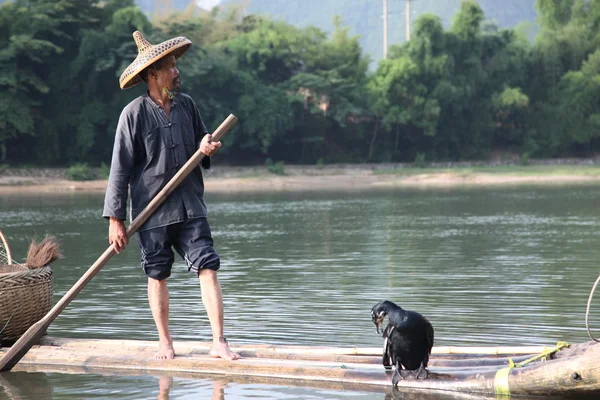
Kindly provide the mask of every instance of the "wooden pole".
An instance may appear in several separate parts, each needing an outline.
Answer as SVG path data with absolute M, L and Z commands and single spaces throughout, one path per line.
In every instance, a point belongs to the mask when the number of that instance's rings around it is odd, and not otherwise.
M 412 0 L 406 0 L 406 40 L 409 41 L 410 39 L 410 30 L 411 32 L 410 26 L 411 22 L 410 11 L 410 1 Z
M 31 347 L 45 332 L 48 327 L 64 309 L 100 270 L 116 252 L 111 244 L 107 249 L 75 284 L 42 319 L 33 325 L 12 345 L 10 349 L 0 360 L 0 372 L 9 370 L 28 352 Z M 132 236 L 191 172 L 196 168 L 205 156 L 199 149 L 184 165 L 128 227 L 127 232 L 128 237 Z M 227 118 L 217 129 L 213 135 L 213 141 L 219 141 L 228 130 L 237 122 L 237 118 L 230 114 Z
M 387 59 L 388 43 L 388 28 L 387 24 L 388 12 L 387 7 L 388 3 L 387 0 L 383 0 L 383 59 Z

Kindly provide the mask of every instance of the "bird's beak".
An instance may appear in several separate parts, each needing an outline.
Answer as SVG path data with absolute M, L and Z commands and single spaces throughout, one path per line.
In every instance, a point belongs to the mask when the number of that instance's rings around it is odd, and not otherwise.
M 373 315 L 372 318 L 373 323 L 376 325 L 376 331 L 379 335 L 380 331 L 380 330 L 383 320 L 384 319 L 377 315 Z

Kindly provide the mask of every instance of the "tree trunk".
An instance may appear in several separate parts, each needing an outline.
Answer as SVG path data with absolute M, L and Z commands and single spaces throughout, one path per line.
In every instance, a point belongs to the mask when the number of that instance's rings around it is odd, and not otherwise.
M 375 128 L 373 132 L 371 141 L 368 154 L 367 160 L 370 161 L 372 157 L 374 149 L 375 142 L 377 141 L 378 132 L 380 127 L 380 123 L 379 118 L 376 118 L 375 123 Z

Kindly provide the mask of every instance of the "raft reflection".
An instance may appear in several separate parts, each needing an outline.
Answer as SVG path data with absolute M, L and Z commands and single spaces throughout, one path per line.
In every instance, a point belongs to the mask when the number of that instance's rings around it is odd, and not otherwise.
M 333 398 L 343 398 L 347 400 L 364 399 L 401 400 L 477 400 L 481 399 L 508 400 L 508 397 L 488 397 L 480 395 L 451 392 L 436 392 L 402 388 L 402 390 L 390 387 L 366 387 L 340 386 L 330 382 L 313 385 L 288 382 L 276 382 L 272 380 L 250 379 L 246 377 L 224 377 L 220 378 L 191 376 L 185 378 L 176 376 L 128 376 L 126 371 L 123 375 L 100 375 L 95 373 L 13 372 L 0 373 L 0 399 L 22 400 L 55 399 L 67 400 L 72 399 L 130 399 L 151 398 L 156 395 L 158 400 L 167 400 L 180 397 L 183 393 L 196 395 L 202 399 L 225 400 L 226 394 L 229 400 L 257 398 L 269 399 L 292 398 L 312 399 Z M 57 386 L 57 382 L 67 383 Z
M 0 400 L 7 399 L 18 400 L 41 399 L 51 399 L 53 391 L 52 387 L 48 381 L 47 374 L 43 373 L 4 372 L 0 374 Z

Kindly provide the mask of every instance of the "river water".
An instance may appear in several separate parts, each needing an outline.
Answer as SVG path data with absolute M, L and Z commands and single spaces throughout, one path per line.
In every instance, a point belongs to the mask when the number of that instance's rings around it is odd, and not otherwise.
M 420 311 L 435 327 L 435 345 L 551 345 L 559 341 L 579 342 L 588 340 L 584 322 L 585 308 L 590 289 L 599 272 L 600 246 L 600 188 L 596 185 L 568 185 L 560 186 L 527 186 L 400 189 L 342 193 L 336 192 L 207 194 L 215 246 L 223 261 L 219 277 L 224 290 L 226 336 L 232 344 L 263 343 L 286 345 L 320 345 L 378 347 L 382 343 L 370 319 L 370 309 L 378 300 L 389 299 L 405 308 Z M 266 399 L 349 399 L 386 398 L 391 393 L 285 386 L 220 380 L 216 378 L 196 379 L 49 373 L 12 373 L 0 375 L 15 392 L 29 393 L 22 398 L 78 399 L 83 398 L 161 398 Z M 60 239 L 65 257 L 52 265 L 55 276 L 55 302 L 67 291 L 107 247 L 107 223 L 101 218 L 102 194 L 4 195 L 0 196 L 0 227 L 8 238 L 16 260 L 22 263 L 31 237 L 52 233 Z M 47 334 L 60 337 L 156 340 L 156 333 L 146 299 L 146 280 L 140 268 L 138 245 L 133 241 L 126 251 L 114 257 L 52 324 Z M 188 274 L 184 263 L 178 257 L 169 284 L 171 295 L 171 330 L 175 340 L 208 340 L 211 335 L 196 278 Z M 591 326 L 600 328 L 600 299 L 592 308 Z M 406 395 L 401 398 L 444 399 L 443 395 Z

